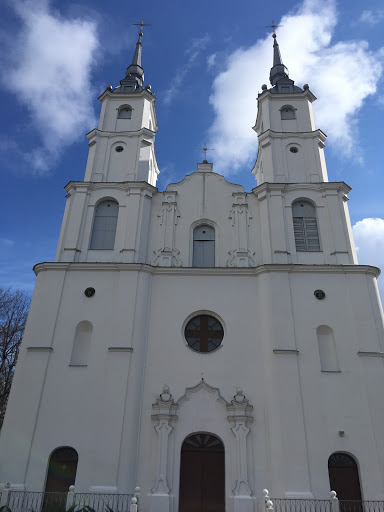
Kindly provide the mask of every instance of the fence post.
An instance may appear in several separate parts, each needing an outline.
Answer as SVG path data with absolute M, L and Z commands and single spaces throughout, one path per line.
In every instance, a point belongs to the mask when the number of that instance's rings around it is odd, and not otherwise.
M 138 502 L 137 498 L 135 496 L 131 498 L 130 511 L 131 512 L 137 512 L 138 510 L 137 502 Z
M 264 502 L 264 511 L 267 512 L 273 512 L 274 509 L 272 500 L 270 498 L 269 493 L 270 492 L 266 489 L 263 490 Z
M 10 484 L 11 483 L 7 482 L 4 487 L 1 493 L 0 506 L 0 507 L 7 506 L 8 506 L 9 500 Z
M 331 512 L 339 512 L 340 510 L 339 505 L 339 501 L 337 497 L 337 493 L 336 492 L 332 490 L 330 494 L 331 496 Z
M 66 510 L 67 510 L 75 504 L 75 487 L 76 486 L 73 485 L 69 486 L 69 491 L 67 495 L 66 506 Z

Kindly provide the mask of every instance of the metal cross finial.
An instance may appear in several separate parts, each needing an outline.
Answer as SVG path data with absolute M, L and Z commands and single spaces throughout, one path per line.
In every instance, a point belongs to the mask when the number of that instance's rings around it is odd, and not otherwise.
M 213 151 L 214 149 L 215 148 L 211 148 L 207 147 L 207 143 L 205 141 L 204 146 L 205 147 L 197 148 L 200 150 L 204 152 L 204 159 L 206 162 L 207 158 L 207 151 Z
M 140 26 L 140 35 L 142 35 L 143 26 L 151 26 L 153 25 L 144 23 L 144 21 L 142 18 L 141 23 L 137 23 L 131 24 L 135 26 Z
M 272 37 L 276 38 L 276 33 L 275 29 L 282 26 L 283 25 L 276 25 L 272 19 L 272 24 L 269 26 L 265 26 L 265 28 L 271 28 L 273 29 L 273 33 Z

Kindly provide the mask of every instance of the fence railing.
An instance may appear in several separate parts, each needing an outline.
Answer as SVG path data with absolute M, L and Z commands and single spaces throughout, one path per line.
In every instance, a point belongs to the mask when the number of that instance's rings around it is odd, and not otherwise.
M 4 507 L 3 512 L 64 512 L 68 511 L 73 512 L 138 512 L 138 500 L 140 492 L 139 488 L 135 488 L 135 494 L 92 493 L 77 493 L 72 485 L 68 492 L 35 492 L 11 490 L 8 485 L 1 493 L 0 507 Z
M 303 499 L 287 499 L 271 498 L 267 489 L 263 491 L 264 497 L 264 512 L 384 512 L 384 501 L 365 501 L 339 500 L 335 491 L 331 491 L 329 500 Z

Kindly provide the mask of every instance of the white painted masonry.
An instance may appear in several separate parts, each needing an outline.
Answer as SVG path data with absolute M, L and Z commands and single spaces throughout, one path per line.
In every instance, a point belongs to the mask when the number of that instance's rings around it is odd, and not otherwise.
M 347 207 L 349 188 L 344 182 L 328 182 L 324 157 L 324 134 L 315 127 L 311 104 L 315 98 L 308 88 L 291 87 L 291 92 L 275 92 L 280 83 L 260 94 L 256 129 L 259 136 L 259 153 L 254 171 L 258 185 L 250 192 L 227 181 L 205 161 L 179 183 L 170 184 L 163 193 L 155 187 L 158 170 L 153 144 L 157 126 L 153 94 L 141 85 L 129 92 L 123 88 L 103 92 L 99 127 L 88 134 L 90 150 L 84 182 L 71 182 L 66 186 L 67 202 L 55 261 L 35 265 L 37 280 L 0 442 L 0 481 L 14 488 L 44 491 L 48 460 L 55 447 L 72 446 L 79 454 L 75 487 L 79 491 L 132 492 L 137 485 L 141 488 L 140 511 L 174 512 L 178 510 L 181 444 L 194 432 L 208 432 L 220 438 L 224 444 L 226 511 L 254 512 L 266 486 L 274 497 L 328 498 L 330 490 L 327 463 L 332 452 L 350 453 L 358 461 L 363 499 L 384 499 L 384 410 L 382 406 L 384 341 L 383 314 L 376 283 L 378 268 L 358 265 Z M 224 337 L 221 346 L 212 353 L 194 353 L 183 338 L 186 321 L 200 313 L 212 315 L 223 323 Z M 297 199 L 315 205 L 320 251 L 296 251 L 292 206 Z M 114 250 L 90 250 L 95 206 L 110 199 L 119 204 Z M 192 268 L 193 229 L 205 223 L 215 229 L 215 268 Z M 318 338 L 330 332 L 333 345 L 320 361 Z M 86 326 L 85 348 L 75 352 L 74 343 Z M 281 109 L 287 105 L 293 107 L 296 119 L 281 119 Z M 120 107 L 128 105 L 132 110 L 131 119 L 117 119 Z M 87 298 L 83 290 L 93 286 L 96 295 Z M 323 301 L 314 296 L 316 289 L 326 292 Z M 336 353 L 337 365 L 328 359 Z

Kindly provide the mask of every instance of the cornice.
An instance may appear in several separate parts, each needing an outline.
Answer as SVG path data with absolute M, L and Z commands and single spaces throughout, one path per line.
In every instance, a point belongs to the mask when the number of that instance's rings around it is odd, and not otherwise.
M 380 269 L 376 267 L 367 265 L 315 265 L 293 264 L 268 264 L 255 267 L 242 268 L 224 267 L 205 268 L 189 267 L 155 267 L 147 264 L 133 263 L 97 262 L 43 262 L 35 265 L 33 269 L 36 275 L 43 271 L 99 271 L 122 272 L 126 271 L 143 272 L 150 274 L 161 275 L 207 276 L 256 276 L 267 273 L 281 272 L 296 273 L 314 273 L 337 274 L 365 274 L 372 275 L 377 278 L 380 274 Z
M 96 190 L 115 189 L 113 190 L 120 189 L 118 190 L 128 191 L 132 189 L 146 190 L 153 193 L 158 192 L 158 189 L 150 184 L 144 181 L 134 181 L 112 182 L 85 182 L 71 181 L 64 187 L 67 193 L 69 193 L 74 190 L 86 192 Z
M 327 136 L 322 130 L 318 129 L 312 131 L 306 132 L 279 132 L 268 129 L 259 135 L 258 138 L 260 144 L 269 138 L 274 139 L 285 139 L 294 137 L 298 137 L 306 139 L 311 138 L 318 137 L 322 143 L 325 143 Z
M 271 93 L 271 89 L 267 89 L 267 90 L 258 95 L 258 101 L 264 101 L 268 98 L 269 99 L 290 99 L 303 98 L 307 98 L 311 103 L 318 98 L 308 89 L 303 90 L 302 92 L 280 93 Z
M 150 101 L 150 102 L 154 102 L 156 98 L 154 94 L 148 91 L 144 88 L 139 92 L 113 92 L 108 88 L 97 98 L 102 102 L 107 98 L 111 100 L 129 99 L 130 98 L 144 97 Z
M 285 192 L 301 190 L 310 190 L 323 192 L 332 191 L 336 190 L 338 192 L 340 191 L 347 194 L 353 189 L 343 181 L 339 182 L 324 182 L 302 183 L 283 183 L 265 182 L 256 187 L 251 192 L 257 196 L 261 193 L 265 193 L 271 191 L 278 191 Z
M 90 141 L 97 136 L 104 138 L 121 138 L 122 136 L 129 137 L 137 137 L 141 135 L 145 135 L 145 136 L 154 140 L 155 136 L 155 131 L 151 130 L 147 127 L 143 127 L 138 130 L 132 131 L 118 131 L 120 132 L 112 131 L 103 131 L 96 128 L 86 134 L 89 141 Z

